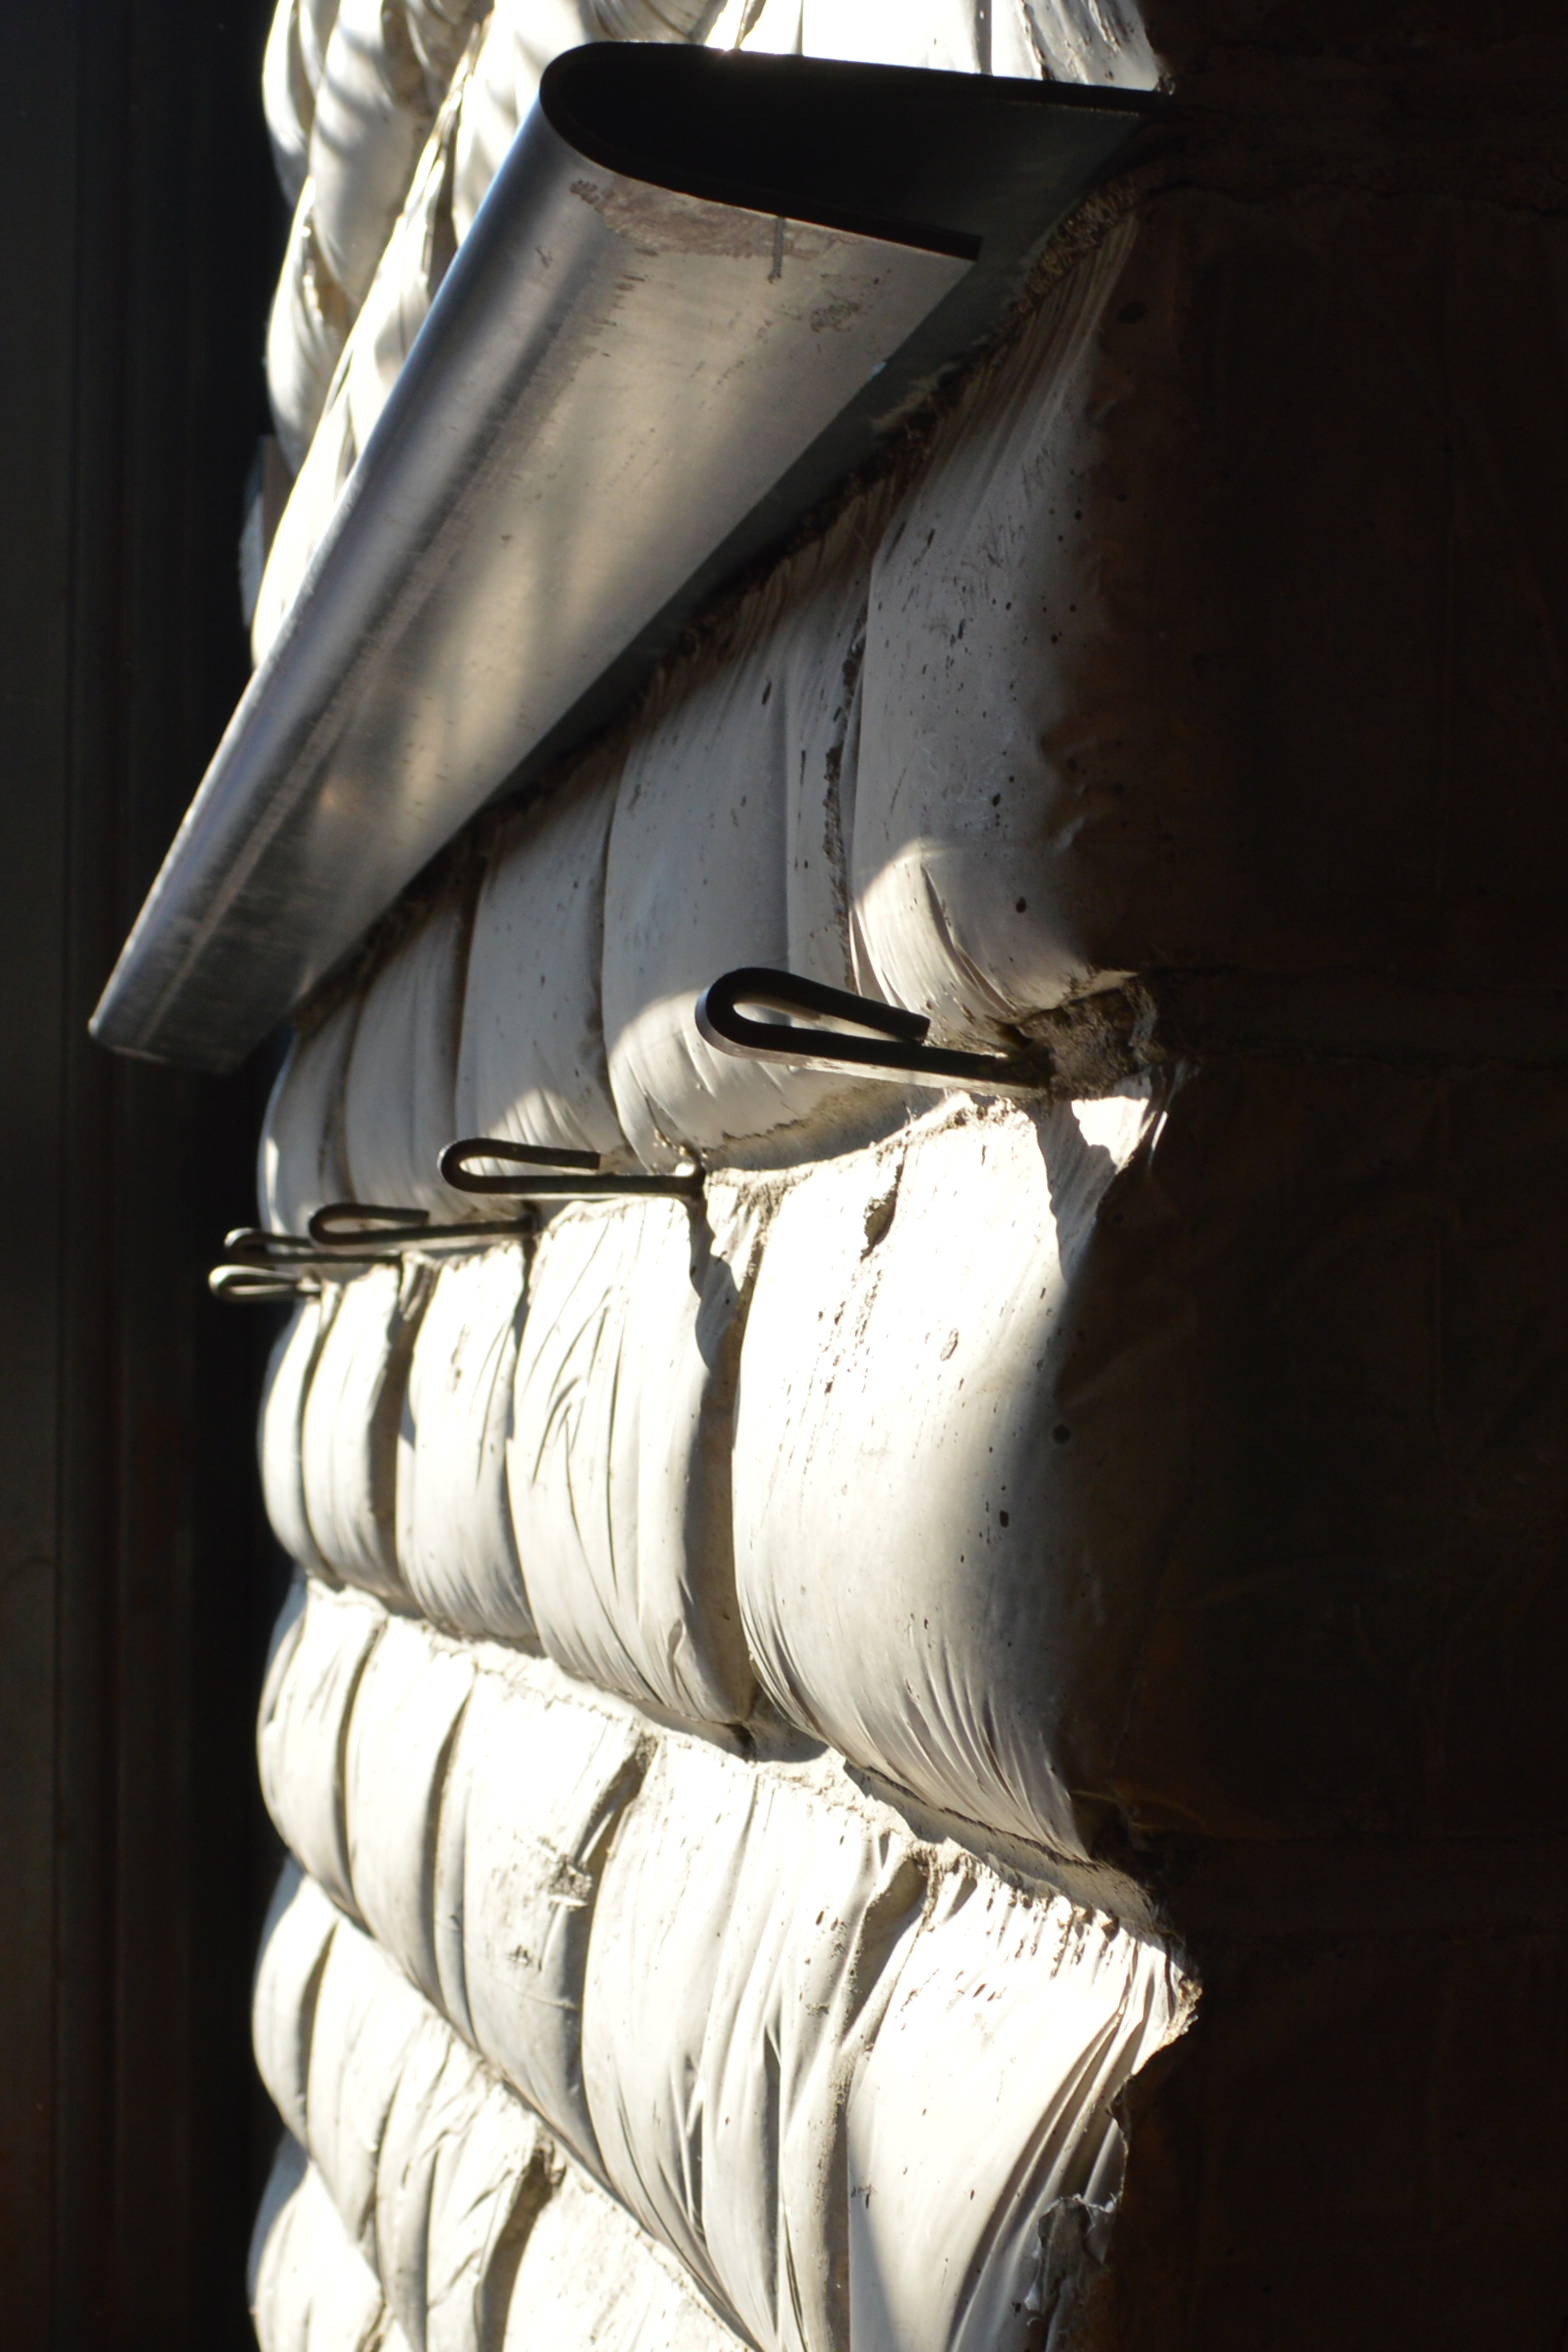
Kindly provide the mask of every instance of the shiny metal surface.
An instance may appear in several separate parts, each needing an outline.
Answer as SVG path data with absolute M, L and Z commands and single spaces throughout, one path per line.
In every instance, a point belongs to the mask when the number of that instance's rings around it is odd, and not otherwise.
M 94 1035 L 117 1049 L 209 1068 L 232 1067 L 328 971 L 437 849 L 497 789 L 519 782 L 610 715 L 728 573 L 778 539 L 999 314 L 1044 236 L 1141 120 L 1138 101 L 896 70 L 610 47 L 572 53 L 552 70 L 433 308 L 284 627 L 237 709 L 94 1015 Z M 630 175 L 592 153 L 700 181 L 702 193 Z M 668 151 L 634 154 L 640 104 Z

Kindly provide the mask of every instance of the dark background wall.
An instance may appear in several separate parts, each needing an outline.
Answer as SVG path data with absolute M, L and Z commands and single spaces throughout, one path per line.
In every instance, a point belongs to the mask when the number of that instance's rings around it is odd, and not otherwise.
M 213 1083 L 110 1060 L 85 1034 L 90 1007 L 247 674 L 234 562 L 243 483 L 266 417 L 259 354 L 284 225 L 260 122 L 258 76 L 268 14 L 259 0 L 1 0 L 6 247 L 0 370 L 0 2333 L 8 2347 L 227 2347 L 250 2341 L 242 2274 L 250 2213 L 274 2133 L 247 2060 L 250 1959 L 274 1854 L 255 1790 L 251 1721 L 279 1570 L 259 1518 L 251 1438 L 258 1378 L 273 1318 L 216 1307 L 202 1284 L 224 1226 L 251 1214 L 251 1156 L 266 1073 Z

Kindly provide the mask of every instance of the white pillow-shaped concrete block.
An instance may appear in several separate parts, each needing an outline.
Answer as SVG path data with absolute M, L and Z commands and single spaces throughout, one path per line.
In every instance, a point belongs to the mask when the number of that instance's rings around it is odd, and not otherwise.
M 625 1717 L 487 1674 L 482 1703 L 470 1708 L 458 1737 L 442 1824 L 442 1908 L 462 1929 L 462 2009 L 443 2002 L 490 2063 L 541 2115 L 562 2143 L 596 2171 L 599 2160 L 583 2080 L 582 2015 L 584 1980 L 608 1843 L 639 1782 L 647 1740 Z
M 1084 568 L 1093 561 L 1073 522 L 1094 428 L 1093 341 L 1129 249 L 1131 228 L 1117 228 L 1052 289 L 1016 346 L 973 383 L 879 542 L 873 569 L 864 667 L 862 730 L 850 865 L 856 926 L 876 982 L 890 1000 L 931 1015 L 939 1036 L 990 1042 L 1100 978 L 1080 951 L 1065 893 L 1084 856 L 1085 815 L 1061 639 L 1075 649 L 1089 625 Z
M 862 1082 L 724 1055 L 699 1037 L 693 1018 L 697 995 L 721 973 L 742 965 L 782 967 L 836 986 L 853 985 L 844 851 L 853 814 L 858 683 L 876 502 L 860 501 L 821 542 L 779 567 L 731 616 L 725 636 L 671 675 L 654 714 L 627 749 L 610 837 L 605 907 L 604 1017 L 611 1083 L 622 1128 L 641 1160 L 666 1169 L 690 1152 L 717 1153 L 802 1123 Z
M 440 76 L 428 75 L 414 48 L 403 0 L 341 0 L 318 89 L 310 143 L 310 165 L 316 190 L 318 234 L 329 265 L 356 313 L 369 291 L 379 261 L 400 213 L 455 56 Z
M 508 1441 L 512 1417 L 514 1380 L 527 1297 L 529 1268 L 519 1243 L 451 1259 L 439 1268 L 419 1326 L 403 1402 L 396 1471 L 397 1557 L 400 1577 L 424 1614 L 461 1633 L 531 1642 L 535 1628 L 519 1563 L 508 1493 Z
M 269 405 L 279 443 L 291 471 L 299 476 L 326 407 L 352 322 L 352 309 L 326 259 L 317 234 L 314 182 L 307 177 L 300 190 L 285 255 L 269 312 L 266 350 L 266 371 Z
M 730 1448 L 745 1265 L 743 1242 L 725 1254 L 700 1209 L 658 1199 L 567 1211 L 554 1218 L 534 1252 L 529 1314 L 519 1353 L 507 1474 L 517 1547 L 534 1622 L 545 1649 L 569 1672 L 675 1717 L 710 1722 L 740 1722 L 750 1715 L 754 1686 L 735 1601 L 730 1504 Z
M 417 1328 L 434 1276 L 427 1263 L 407 1259 L 370 1267 L 342 1285 L 306 1392 L 300 1441 L 307 1521 L 319 1553 L 338 1578 L 405 1610 L 409 1603 L 396 1553 L 396 1475 L 405 1391 Z
M 530 1145 L 615 1154 L 626 1150 L 610 1090 L 600 1002 L 605 850 L 618 774 L 617 764 L 593 757 L 565 787 L 507 822 L 492 845 L 473 919 L 457 1086 L 457 1127 L 463 1135 L 490 1135 Z
M 263 108 L 279 181 L 290 205 L 296 204 L 309 169 L 309 141 L 327 40 L 336 14 L 337 0 L 278 0 L 264 56 L 262 78 Z
M 593 2352 L 735 2352 L 739 2341 L 699 2296 L 673 2260 L 659 2252 L 613 2200 L 569 2169 L 530 2231 L 518 2269 L 504 2335 L 504 2352 L 565 2352 L 593 2347 Z
M 302 2144 L 308 2128 L 306 2105 L 310 2054 L 316 1999 L 327 1953 L 342 1916 L 323 1891 L 291 1857 L 285 1863 L 264 1924 L 252 2000 L 252 2041 L 258 2071 L 290 2135 Z
M 304 1398 L 338 1293 L 331 1289 L 302 1298 L 272 1348 L 266 1374 L 258 1430 L 258 1453 L 263 1495 L 268 1520 L 278 1542 L 296 1565 L 333 1582 L 337 1580 L 318 1549 L 310 1528 L 304 1492 L 301 1439 Z
M 847 2089 L 921 1913 L 925 1882 L 907 1841 L 711 1750 L 670 1744 L 616 1835 L 591 1944 L 584 2010 L 584 2067 L 606 2178 L 641 2223 L 661 2239 L 758 2345 L 803 2347 L 841 2341 L 847 2254 L 842 2119 Z
M 1122 2140 L 1111 2106 L 1131 2076 L 1187 2024 L 1194 1999 L 1163 1943 L 1056 1896 L 1028 1896 L 959 1868 L 946 1876 L 901 1968 L 895 1991 L 847 2100 L 849 2337 L 858 2352 L 1013 2352 L 1056 2338 L 1042 2258 L 1054 2213 L 1069 2199 L 1083 2200 L 1090 2227 L 1106 2228 L 1121 2178 Z
M 254 2222 L 247 2254 L 247 2286 L 248 2306 L 254 2315 L 261 2262 L 269 2237 L 283 2210 L 300 2185 L 309 2160 L 303 2147 L 291 2133 L 286 2130 L 279 2140 Z
M 433 2018 L 429 2007 L 370 1938 L 346 1926 L 330 1948 L 316 1996 L 307 2090 L 305 2146 L 330 2189 L 349 2236 L 374 2265 L 375 2259 L 375 2210 L 378 2169 L 386 2123 L 403 2071 L 416 2040 Z
M 471 1196 L 451 1193 L 440 1181 L 437 1170 L 440 1152 L 456 1136 L 456 1072 L 470 915 L 469 892 L 461 878 L 442 889 L 385 957 L 363 992 L 344 1084 L 344 1158 L 352 1197 L 361 1202 L 428 1209 L 441 1220 L 479 1213 Z
M 547 2150 L 536 2121 L 512 2095 L 502 2088 L 436 2013 L 428 2011 L 423 2029 L 406 2053 L 378 2156 L 375 2221 L 376 2266 L 385 2297 L 416 2352 L 489 2352 L 502 2337 L 517 2252 L 534 2213 L 548 2191 Z
M 327 2187 L 314 2168 L 306 2166 L 291 2192 L 269 2213 L 266 2237 L 257 2248 L 252 2314 L 260 2352 L 410 2352 L 399 2330 L 388 2331 L 388 2315 L 376 2275 L 346 2234 Z
M 473 1657 L 431 1640 L 426 1628 L 407 1620 L 388 1622 L 360 1679 L 345 1729 L 344 1767 L 347 1849 L 356 1911 L 367 1927 L 433 2002 L 441 2002 L 434 1920 L 436 1854 L 443 1795 L 454 1744 L 476 1677 Z
M 743 1344 L 734 1469 L 737 1579 L 748 1637 L 763 1685 L 791 1719 L 926 1801 L 997 1831 L 1077 1851 L 1078 1832 L 1054 1738 L 1069 1666 L 1058 1633 L 1081 1575 L 1071 1423 L 1057 1396 L 1071 1371 L 1073 1284 L 1110 1187 L 1152 1127 L 1150 1102 L 1131 1097 L 1031 1115 L 1015 1108 L 951 1112 L 914 1137 L 816 1169 L 785 1198 L 768 1235 Z M 1144 1496 L 1131 1465 L 1124 1507 L 1128 1539 L 1163 1498 Z
M 270 1096 L 264 1118 L 258 1157 L 258 1201 L 261 1223 L 270 1230 L 303 1234 L 310 1215 L 324 1203 L 344 1198 L 349 1189 L 342 1131 L 343 1086 L 358 1014 L 357 1000 L 350 998 L 317 1026 L 295 1033 Z
M 381 1612 L 357 1597 L 310 1583 L 296 1636 L 275 1663 L 264 1692 L 258 1728 L 258 1755 L 262 1790 L 269 1812 L 287 1845 L 347 1911 L 354 1908 L 347 1835 L 343 1766 L 347 1724 L 361 1676 L 386 1621 Z

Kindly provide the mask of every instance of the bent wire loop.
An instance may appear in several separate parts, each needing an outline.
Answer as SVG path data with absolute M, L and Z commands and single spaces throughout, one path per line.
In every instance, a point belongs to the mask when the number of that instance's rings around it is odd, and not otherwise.
M 724 973 L 699 997 L 695 1015 L 697 1029 L 709 1044 L 730 1055 L 800 1066 L 847 1066 L 873 1076 L 910 1079 L 1009 1093 L 1041 1088 L 1051 1081 L 1047 1057 L 985 1055 L 925 1045 L 931 1024 L 924 1015 L 783 971 L 748 966 Z M 777 1015 L 806 1014 L 816 1021 L 854 1024 L 851 1028 L 807 1026 L 790 1019 L 756 1019 L 742 1006 Z
M 224 1240 L 230 1262 L 213 1270 L 208 1284 L 216 1297 L 238 1304 L 295 1297 L 319 1289 L 316 1272 L 328 1266 L 340 1271 L 394 1259 L 405 1250 L 437 1244 L 449 1248 L 474 1248 L 534 1230 L 534 1215 L 434 1223 L 426 1208 L 345 1201 L 325 1203 L 310 1217 L 305 1236 L 252 1227 L 234 1228 Z M 526 1202 L 645 1196 L 695 1198 L 702 1192 L 701 1171 L 669 1175 L 604 1171 L 598 1154 L 480 1137 L 455 1140 L 439 1154 L 439 1174 L 449 1189 L 474 1194 L 501 1195 Z M 524 1173 L 477 1174 L 471 1162 L 510 1162 Z

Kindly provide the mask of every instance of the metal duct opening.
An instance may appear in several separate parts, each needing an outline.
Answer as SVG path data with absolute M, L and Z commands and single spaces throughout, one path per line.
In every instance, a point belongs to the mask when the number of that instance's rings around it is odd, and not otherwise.
M 434 303 L 282 629 L 235 714 L 97 1009 L 93 1034 L 115 1049 L 216 1070 L 234 1066 L 325 975 L 444 843 L 494 793 L 523 782 L 610 719 L 725 580 L 777 543 L 996 325 L 1052 229 L 1107 170 L 1158 100 L 1136 94 L 805 59 L 606 43 L 557 59 Z

